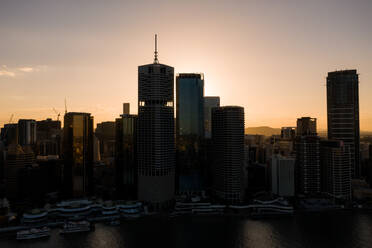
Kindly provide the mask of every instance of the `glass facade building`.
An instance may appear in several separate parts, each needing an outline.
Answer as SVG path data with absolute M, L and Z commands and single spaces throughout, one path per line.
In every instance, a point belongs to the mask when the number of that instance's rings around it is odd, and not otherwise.
M 220 107 L 220 97 L 216 96 L 207 96 L 205 97 L 204 98 L 204 122 L 205 134 L 205 138 L 210 139 L 211 137 L 212 127 L 212 123 L 211 118 L 212 108 L 216 107 Z
M 69 197 L 82 197 L 91 194 L 93 190 L 92 177 L 93 179 L 93 117 L 88 113 L 79 113 L 71 112 L 65 114 L 64 118 L 63 141 L 64 178 L 64 189 L 66 190 L 65 194 Z
M 202 187 L 201 152 L 202 146 L 201 142 L 204 137 L 204 74 L 187 73 L 183 73 L 176 76 L 176 119 L 177 165 L 176 190 L 180 193 L 191 193 L 201 191 Z
M 138 180 L 137 165 L 137 151 L 136 147 L 137 117 L 136 115 L 125 114 L 120 117 L 122 118 L 117 118 L 115 122 L 115 135 L 116 133 L 115 143 L 116 153 L 115 151 L 116 180 L 117 196 L 119 199 L 132 200 L 137 200 L 137 184 Z
M 327 79 L 327 110 L 328 138 L 330 139 L 343 141 L 345 144 L 350 146 L 351 160 L 351 166 L 354 177 L 358 178 L 361 176 L 360 153 L 359 149 L 360 145 L 359 112 L 359 91 L 358 86 L 359 82 L 358 75 L 356 70 L 344 70 L 342 71 L 329 72 Z

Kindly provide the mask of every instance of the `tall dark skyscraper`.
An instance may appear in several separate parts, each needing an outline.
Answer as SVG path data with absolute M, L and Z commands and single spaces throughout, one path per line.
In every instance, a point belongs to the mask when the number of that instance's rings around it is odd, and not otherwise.
M 27 119 L 20 119 L 18 122 L 18 134 L 19 144 L 22 146 L 28 145 L 32 145 L 36 144 L 37 133 L 36 130 L 36 122 L 35 120 Z
M 63 139 L 63 147 L 62 145 L 63 152 L 62 157 L 64 161 L 64 188 L 67 197 L 80 197 L 88 195 L 92 193 L 93 189 L 93 117 L 88 113 L 82 113 L 70 112 L 65 114 L 64 118 Z
M 116 169 L 115 171 L 116 177 L 117 197 L 120 199 L 133 200 L 137 200 L 138 169 L 137 164 L 137 151 L 136 147 L 137 129 L 137 115 L 129 115 L 129 107 L 126 114 L 121 115 L 121 118 L 117 118 L 115 122 L 115 136 L 116 134 L 115 143 L 115 162 Z
M 360 145 L 359 114 L 359 93 L 358 86 L 359 82 L 358 75 L 356 70 L 345 70 L 341 71 L 328 72 L 327 83 L 327 106 L 328 128 L 328 138 L 335 140 L 342 140 L 346 145 L 350 145 L 351 161 L 353 176 L 357 178 L 361 176 L 361 171 L 359 147 Z
M 243 184 L 244 143 L 244 108 L 236 106 L 225 106 L 212 109 L 212 138 L 215 152 L 215 156 L 213 172 L 213 194 L 219 199 L 229 203 L 238 203 L 242 201 L 244 193 Z
M 316 118 L 305 117 L 297 119 L 297 130 L 295 142 L 296 158 L 296 166 L 297 190 L 296 188 L 297 193 L 305 195 L 315 195 L 320 193 L 321 187 L 320 162 L 319 145 L 320 139 L 317 135 L 316 130 Z
M 205 134 L 205 138 L 210 139 L 211 137 L 211 133 L 212 129 L 211 124 L 211 118 L 212 108 L 216 107 L 220 107 L 220 97 L 216 96 L 205 96 L 204 99 L 204 122 Z
M 155 36 L 155 54 L 154 63 L 138 67 L 138 136 L 137 140 L 138 162 L 138 196 L 139 200 L 149 203 L 156 208 L 161 208 L 166 207 L 170 204 L 174 197 L 175 189 L 175 144 L 174 121 L 174 68 L 163 64 L 159 63 L 157 55 L 156 40 Z
M 177 152 L 177 169 L 176 188 L 179 193 L 192 193 L 202 190 L 202 164 L 201 153 L 202 145 L 201 143 L 204 138 L 204 74 L 183 73 L 176 76 L 176 130 Z

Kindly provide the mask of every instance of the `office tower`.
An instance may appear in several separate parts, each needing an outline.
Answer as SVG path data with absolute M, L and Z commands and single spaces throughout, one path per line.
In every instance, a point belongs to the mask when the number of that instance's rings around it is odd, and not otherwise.
M 36 136 L 37 138 L 36 131 L 36 122 L 35 120 L 25 119 L 20 119 L 18 122 L 18 142 L 21 146 L 32 145 L 36 144 Z
M 48 118 L 48 119 L 36 122 L 37 138 L 37 144 L 36 155 L 44 156 L 53 155 L 60 155 L 61 149 L 61 138 L 62 134 L 61 125 L 61 121 Z
M 212 131 L 211 122 L 211 118 L 212 108 L 216 107 L 220 107 L 220 97 L 216 96 L 205 96 L 204 99 L 204 122 L 205 134 L 205 138 L 210 139 L 211 137 L 211 129 Z
M 93 190 L 93 184 L 92 180 L 93 176 L 93 117 L 88 113 L 67 112 L 64 117 L 63 145 L 64 173 L 64 189 L 67 197 L 82 197 L 91 194 Z
M 12 144 L 8 146 L 8 150 L 5 157 L 4 174 L 5 185 L 6 195 L 8 198 L 15 199 L 17 198 L 19 191 L 19 183 L 18 177 L 21 169 L 28 167 L 31 167 L 35 160 L 34 158 L 34 154 L 28 145 L 23 148 L 17 144 Z
M 115 122 L 115 132 L 116 136 L 115 141 L 116 152 L 115 156 L 115 160 L 116 172 L 115 170 L 116 179 L 117 197 L 120 199 L 133 200 L 137 200 L 138 169 L 137 164 L 137 151 L 136 147 L 137 129 L 137 115 L 130 115 L 128 111 L 128 114 L 121 115 L 121 118 L 117 118 Z
M 272 156 L 271 173 L 271 179 L 272 193 L 280 196 L 289 197 L 293 197 L 295 193 L 295 158 L 284 157 L 277 154 Z
M 316 118 L 307 117 L 304 117 L 297 119 L 297 127 L 296 132 L 297 136 L 302 136 L 311 135 L 309 136 L 317 135 L 316 122 Z
M 342 140 L 346 145 L 350 145 L 350 150 L 352 158 L 351 162 L 353 177 L 357 178 L 361 176 L 361 172 L 359 148 L 360 137 L 359 122 L 359 102 L 358 83 L 359 85 L 358 75 L 356 70 L 346 70 L 342 71 L 328 72 L 327 83 L 327 107 L 328 129 L 328 139 L 338 140 Z
M 214 179 L 213 194 L 219 199 L 229 203 L 240 203 L 243 199 L 243 180 L 244 148 L 244 108 L 236 106 L 225 106 L 212 109 L 212 137 L 215 155 L 214 168 L 213 167 L 214 174 L 213 181 Z
M 124 115 L 127 114 L 129 115 L 130 113 L 130 103 L 123 103 L 123 113 Z
M 5 124 L 3 128 L 1 130 L 1 139 L 4 143 L 5 146 L 7 146 L 11 144 L 18 144 L 18 124 Z
M 297 193 L 305 195 L 315 195 L 320 193 L 320 169 L 319 146 L 319 138 L 316 132 L 316 118 L 304 117 L 297 120 L 297 134 L 295 142 L 296 160 Z
M 163 64 L 159 63 L 157 55 L 157 49 L 155 49 L 155 56 L 154 63 L 140 66 L 138 68 L 138 137 L 137 141 L 138 161 L 138 199 L 148 203 L 153 207 L 158 209 L 169 206 L 174 197 L 175 189 L 175 154 L 174 109 L 174 68 Z
M 351 200 L 352 193 L 351 188 L 351 184 L 352 172 L 350 164 L 351 164 L 351 160 L 350 145 L 345 145 L 342 141 L 336 140 L 322 140 L 320 144 L 321 150 L 321 157 L 322 179 L 322 191 L 326 192 L 329 195 L 334 199 L 345 200 Z
M 107 162 L 112 159 L 115 155 L 114 156 L 115 144 L 115 122 L 111 121 L 106 121 L 108 122 L 97 123 L 97 127 L 95 130 L 95 136 L 98 138 L 99 142 L 100 157 Z
M 176 76 L 176 152 L 177 156 L 176 181 L 176 189 L 179 194 L 199 192 L 202 190 L 202 160 L 201 155 L 202 143 L 201 143 L 204 138 L 204 74 L 187 73 L 183 73 Z
M 296 128 L 294 127 L 282 127 L 281 130 L 281 139 L 284 140 L 294 140 L 296 136 Z

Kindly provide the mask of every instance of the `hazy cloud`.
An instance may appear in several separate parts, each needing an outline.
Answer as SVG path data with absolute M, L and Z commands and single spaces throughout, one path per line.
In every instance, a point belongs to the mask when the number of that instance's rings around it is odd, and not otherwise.
M 24 67 L 19 67 L 11 69 L 7 65 L 3 65 L 1 66 L 0 67 L 0 76 L 14 77 L 19 73 L 17 72 L 26 73 L 37 72 L 41 71 L 45 71 L 47 67 L 46 65 L 40 65 L 33 67 L 28 66 Z
M 29 67 L 22 67 L 17 69 L 20 71 L 25 72 L 31 72 L 35 71 L 35 68 Z
M 4 76 L 13 77 L 15 76 L 15 73 L 7 70 L 1 69 L 0 70 L 0 76 Z

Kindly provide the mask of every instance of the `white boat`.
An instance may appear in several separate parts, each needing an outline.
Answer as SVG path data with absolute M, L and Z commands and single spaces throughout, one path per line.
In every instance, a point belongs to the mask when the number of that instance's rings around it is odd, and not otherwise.
M 50 228 L 46 227 L 44 227 L 39 229 L 37 228 L 33 228 L 28 230 L 18 231 L 17 234 L 16 239 L 19 240 L 35 239 L 38 238 L 49 237 L 50 235 Z
M 91 230 L 91 226 L 90 222 L 86 221 L 82 221 L 74 222 L 70 221 L 66 223 L 65 223 L 62 230 L 61 229 L 60 234 L 74 233 L 81 232 L 87 232 Z

